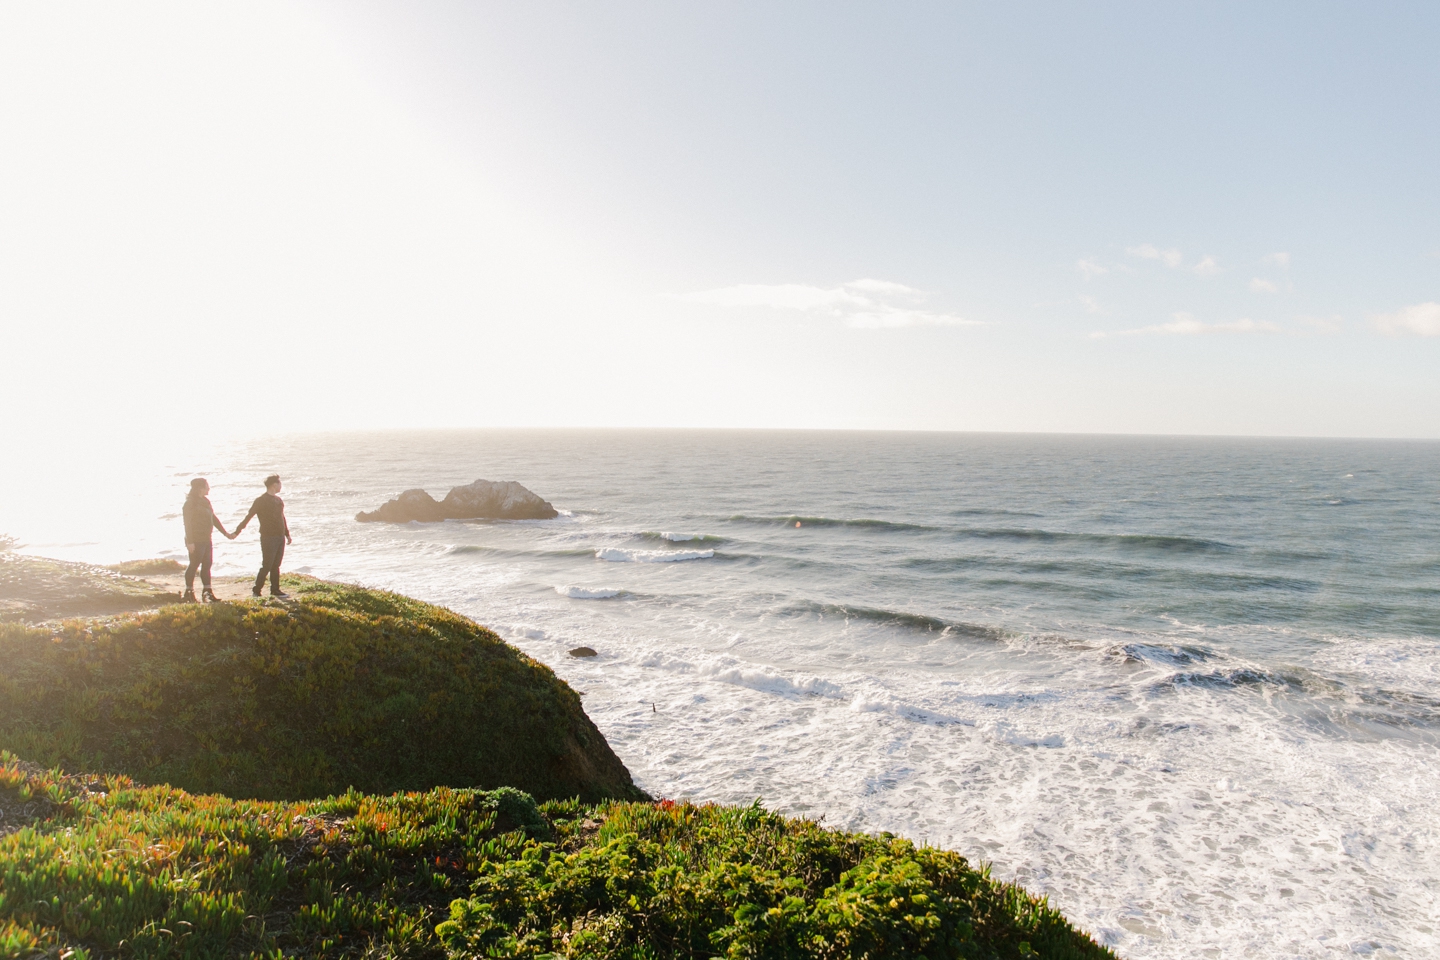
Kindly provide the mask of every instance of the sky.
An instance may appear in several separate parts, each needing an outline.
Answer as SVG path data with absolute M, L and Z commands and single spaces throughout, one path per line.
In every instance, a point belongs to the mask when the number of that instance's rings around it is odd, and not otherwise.
M 753 427 L 1440 438 L 1440 6 L 1433 3 L 521 3 L 261 1 L 246 4 L 9 2 L 0 7 L 0 388 L 9 442 L 414 427 Z

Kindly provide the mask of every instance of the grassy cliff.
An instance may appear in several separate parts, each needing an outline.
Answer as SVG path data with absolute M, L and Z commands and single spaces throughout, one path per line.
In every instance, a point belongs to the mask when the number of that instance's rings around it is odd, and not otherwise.
M 52 627 L 0 623 L 0 746 L 34 762 L 75 771 L 108 771 L 194 791 L 264 799 L 309 799 L 356 789 L 379 794 L 436 787 L 516 787 L 542 798 L 639 798 L 628 773 L 583 710 L 578 695 L 546 668 L 463 616 L 398 595 L 301 578 L 286 579 L 296 601 L 174 605 L 126 618 L 68 622 Z

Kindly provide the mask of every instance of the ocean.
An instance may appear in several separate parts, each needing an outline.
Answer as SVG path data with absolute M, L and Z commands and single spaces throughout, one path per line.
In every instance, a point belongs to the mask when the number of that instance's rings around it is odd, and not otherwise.
M 583 694 L 585 707 L 642 787 L 658 797 L 764 805 L 847 829 L 890 832 L 958 851 L 1041 894 L 1126 958 L 1440 956 L 1440 442 L 893 433 L 714 431 L 460 431 L 290 435 L 107 465 L 47 487 L 12 477 L 0 523 L 33 553 L 99 562 L 183 554 L 180 508 L 191 475 L 206 475 L 227 526 L 242 515 L 267 472 L 280 472 L 294 539 L 285 568 L 400 591 L 470 615 L 550 667 Z M 414 486 L 436 495 L 478 478 L 520 481 L 562 511 L 555 521 L 359 524 L 353 517 Z M 253 573 L 259 558 L 253 529 L 233 543 L 217 538 L 218 573 Z M 567 655 L 582 644 L 599 652 L 592 660 Z

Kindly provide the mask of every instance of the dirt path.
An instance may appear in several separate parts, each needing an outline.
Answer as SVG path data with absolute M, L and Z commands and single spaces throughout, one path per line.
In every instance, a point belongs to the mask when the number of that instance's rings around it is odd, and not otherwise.
M 252 599 L 253 576 L 226 578 L 217 577 L 212 580 L 212 588 L 218 599 L 225 601 Z M 152 575 L 145 577 L 146 581 L 165 593 L 172 594 L 177 598 L 184 592 L 184 575 L 178 574 Z M 195 588 L 196 595 L 200 597 L 201 587 L 197 577 Z M 265 595 L 269 596 L 267 587 Z M 173 598 L 169 602 L 176 602 Z
M 77 617 L 107 616 L 151 609 L 180 601 L 184 588 L 184 572 L 122 573 L 114 569 L 10 553 L 0 553 L 0 622 L 11 621 L 38 623 Z M 246 600 L 252 597 L 253 577 L 217 577 L 213 582 L 214 593 L 222 601 Z M 150 566 L 164 561 L 142 561 L 128 566 Z
M 78 616 L 104 616 L 132 610 L 152 608 L 178 600 L 179 594 L 162 585 L 93 565 L 67 562 L 0 552 L 0 621 L 18 620 L 32 622 Z

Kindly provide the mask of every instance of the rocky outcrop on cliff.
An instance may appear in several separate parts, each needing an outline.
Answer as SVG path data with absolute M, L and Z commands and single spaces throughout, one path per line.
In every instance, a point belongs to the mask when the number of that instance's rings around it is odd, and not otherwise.
M 481 479 L 471 484 L 454 487 L 442 501 L 437 501 L 423 489 L 410 489 L 373 511 L 356 514 L 356 520 L 362 522 L 430 522 L 448 519 L 550 519 L 559 515 L 552 505 L 516 481 L 489 481 Z

